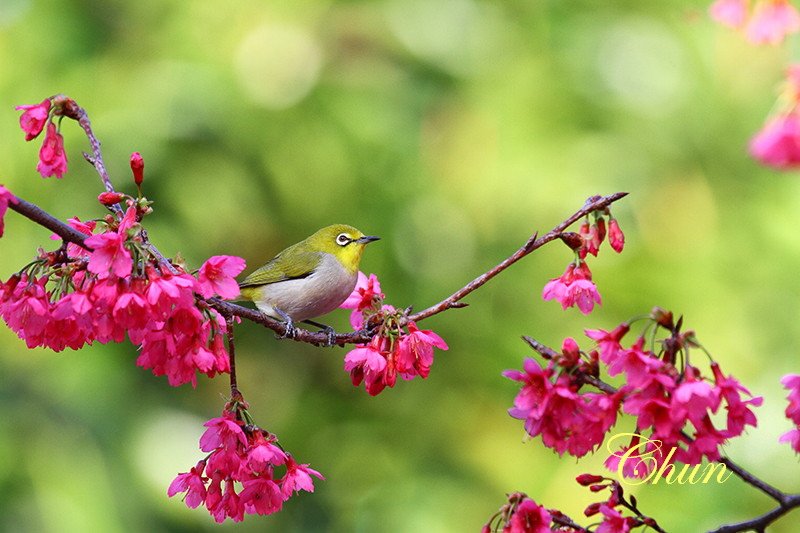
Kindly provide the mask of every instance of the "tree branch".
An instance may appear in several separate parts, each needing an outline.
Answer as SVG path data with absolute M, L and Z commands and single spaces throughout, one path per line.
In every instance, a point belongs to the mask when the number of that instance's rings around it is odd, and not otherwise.
M 478 288 L 518 261 L 543 245 L 560 237 L 563 231 L 576 221 L 594 211 L 605 209 L 614 202 L 626 196 L 628 192 L 620 192 L 604 197 L 597 196 L 589 198 L 582 208 L 559 224 L 546 234 L 541 237 L 536 233 L 520 248 L 513 254 L 493 268 L 482 274 L 454 293 L 440 302 L 424 310 L 406 317 L 408 321 L 419 321 L 454 307 L 463 307 L 463 304 L 457 305 L 459 301 Z
M 748 531 L 764 532 L 769 525 L 794 509 L 800 506 L 800 494 L 785 497 L 779 506 L 760 516 L 750 520 L 738 523 L 724 525 L 716 529 L 709 531 L 709 533 L 732 533 Z
M 10 202 L 7 206 L 11 209 L 42 226 L 52 231 L 58 235 L 64 240 L 78 245 L 88 250 L 92 251 L 84 242 L 87 236 L 58 219 L 54 217 L 34 204 L 33 204 L 16 196 L 17 202 Z

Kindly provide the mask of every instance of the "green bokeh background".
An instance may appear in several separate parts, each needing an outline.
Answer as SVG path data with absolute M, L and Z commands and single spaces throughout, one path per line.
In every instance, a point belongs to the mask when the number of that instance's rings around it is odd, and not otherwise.
M 525 491 L 537 501 L 581 519 L 582 508 L 597 498 L 572 480 L 579 473 L 600 471 L 605 452 L 577 461 L 555 456 L 537 440 L 525 442 L 522 425 L 505 414 L 518 388 L 499 374 L 530 355 L 518 337 L 527 333 L 553 346 L 589 327 L 609 328 L 658 304 L 681 314 L 724 367 L 765 398 L 757 429 L 726 447 L 728 455 L 786 491 L 798 491 L 798 458 L 776 438 L 789 428 L 779 376 L 799 370 L 800 242 L 797 227 L 799 177 L 762 169 L 746 156 L 746 143 L 770 111 L 791 47 L 755 48 L 707 19 L 705 2 L 404 0 L 364 1 L 1 0 L 0 19 L 0 183 L 61 218 L 101 216 L 99 180 L 80 155 L 88 146 L 74 122 L 63 127 L 71 170 L 63 180 L 41 179 L 35 171 L 39 141 L 24 143 L 13 107 L 63 91 L 88 109 L 118 189 L 133 193 L 127 157 L 139 150 L 146 160 L 146 195 L 157 203 L 146 224 L 156 245 L 169 256 L 179 251 L 195 267 L 212 254 L 240 254 L 252 268 L 323 225 L 343 221 L 385 238 L 367 250 L 362 268 L 379 275 L 390 304 L 422 308 L 442 298 L 511 253 L 536 230 L 548 230 L 594 194 L 631 192 L 614 210 L 628 238 L 622 256 L 606 250 L 591 265 L 604 302 L 589 318 L 540 299 L 542 284 L 563 271 L 571 253 L 555 244 L 533 255 L 467 299 L 471 305 L 425 321 L 449 342 L 428 379 L 402 383 L 373 399 L 351 385 L 341 363 L 345 352 L 276 340 L 271 332 L 247 323 L 239 328 L 239 381 L 258 423 L 278 434 L 285 448 L 326 475 L 315 493 L 294 497 L 280 514 L 217 526 L 206 513 L 165 497 L 169 480 L 198 461 L 202 423 L 221 411 L 227 383 L 224 377 L 177 389 L 134 366 L 136 349 L 127 343 L 59 353 L 28 349 L 7 328 L 0 328 L 0 531 L 220 531 L 455 532 L 477 531 L 510 491 Z M 765 497 L 733 478 L 723 485 L 636 487 L 641 507 L 670 531 L 695 531 L 754 516 L 773 506 Z M 38 246 L 52 247 L 48 232 L 9 212 L 0 251 L 0 274 L 5 278 L 30 260 Z M 775 532 L 796 531 L 797 515 L 776 524 Z M 345 329 L 348 312 L 333 313 L 326 321 Z M 631 421 L 622 418 L 615 430 L 631 431 Z

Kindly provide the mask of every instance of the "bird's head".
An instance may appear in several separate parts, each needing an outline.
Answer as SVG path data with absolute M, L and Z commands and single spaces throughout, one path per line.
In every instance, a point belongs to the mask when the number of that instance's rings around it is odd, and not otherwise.
M 352 226 L 341 224 L 335 224 L 319 230 L 307 239 L 309 245 L 313 250 L 325 252 L 335 256 L 348 271 L 354 272 L 358 270 L 364 247 L 369 243 L 379 239 L 379 237 L 365 235 L 360 231 Z

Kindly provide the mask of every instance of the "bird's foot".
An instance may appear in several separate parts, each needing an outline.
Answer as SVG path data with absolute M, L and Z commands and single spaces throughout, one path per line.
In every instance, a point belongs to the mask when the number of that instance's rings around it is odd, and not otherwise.
M 325 333 L 327 337 L 327 343 L 324 345 L 327 347 L 331 347 L 335 345 L 335 339 L 336 333 L 334 329 L 330 326 L 311 320 L 304 320 L 303 322 L 310 325 L 320 328 L 322 333 Z
M 336 333 L 334 329 L 330 326 L 326 326 L 322 331 L 327 335 L 327 342 L 326 346 L 331 347 L 335 345 L 335 339 Z
M 290 319 L 284 323 L 286 327 L 284 334 L 279 336 L 280 339 L 284 339 L 288 338 L 295 339 L 297 331 L 291 319 Z
M 277 308 L 273 308 L 277 313 L 283 320 L 285 324 L 285 331 L 283 335 L 276 335 L 277 338 L 281 339 L 292 338 L 292 339 L 296 338 L 296 329 L 294 323 L 292 319 L 288 314 Z

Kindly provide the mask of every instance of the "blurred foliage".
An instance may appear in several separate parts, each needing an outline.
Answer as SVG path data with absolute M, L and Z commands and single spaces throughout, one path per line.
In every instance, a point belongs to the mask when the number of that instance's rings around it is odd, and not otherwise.
M 523 439 L 522 424 L 506 415 L 517 388 L 499 375 L 531 354 L 518 338 L 526 333 L 554 346 L 588 327 L 608 328 L 657 304 L 680 313 L 726 369 L 765 397 L 758 430 L 729 445 L 730 456 L 781 488 L 797 492 L 797 458 L 776 437 L 788 428 L 778 376 L 798 369 L 800 240 L 795 229 L 800 186 L 796 175 L 776 175 L 755 165 L 745 154 L 746 141 L 768 114 L 788 56 L 783 48 L 754 48 L 707 19 L 705 2 L 405 0 L 351 1 L 2 0 L 0 9 L 0 182 L 61 218 L 101 216 L 99 181 L 80 155 L 88 146 L 76 124 L 63 125 L 71 168 L 64 180 L 42 180 L 35 171 L 38 142 L 24 143 L 13 107 L 63 91 L 87 109 L 103 145 L 107 165 L 120 190 L 133 191 L 127 156 L 137 150 L 146 158 L 145 194 L 157 203 L 147 229 L 165 254 L 181 253 L 194 266 L 214 254 L 240 254 L 252 268 L 323 225 L 344 221 L 385 239 L 369 248 L 362 269 L 379 274 L 390 303 L 420 309 L 444 297 L 512 252 L 536 230 L 548 230 L 594 194 L 631 191 L 614 211 L 628 237 L 623 255 L 606 252 L 591 263 L 604 303 L 590 318 L 539 298 L 542 285 L 562 272 L 571 254 L 557 244 L 538 252 L 469 298 L 470 306 L 426 321 L 450 343 L 426 381 L 405 382 L 373 399 L 351 385 L 342 368 L 343 349 L 322 349 L 274 339 L 271 332 L 246 323 L 239 328 L 239 381 L 258 423 L 278 434 L 284 447 L 328 476 L 315 493 L 294 498 L 280 514 L 217 527 L 206 513 L 165 497 L 168 482 L 196 462 L 203 420 L 219 415 L 227 385 L 224 377 L 177 389 L 135 367 L 132 345 L 96 346 L 76 352 L 29 351 L 8 329 L 0 328 L 0 490 L 0 531 L 216 531 L 221 530 L 474 532 L 502 504 L 506 492 L 525 491 L 538 502 L 579 517 L 594 497 L 572 480 L 577 473 L 600 471 L 605 452 L 576 462 Z M 723 485 L 637 487 L 640 507 L 671 531 L 695 531 L 764 512 L 772 503 L 733 478 Z M 53 246 L 46 231 L 9 212 L 0 257 L 3 278 L 29 261 L 37 246 Z M 344 329 L 348 313 L 339 311 L 326 321 Z M 792 516 L 773 529 L 791 532 Z M 630 420 L 621 420 L 616 429 L 630 431 Z

